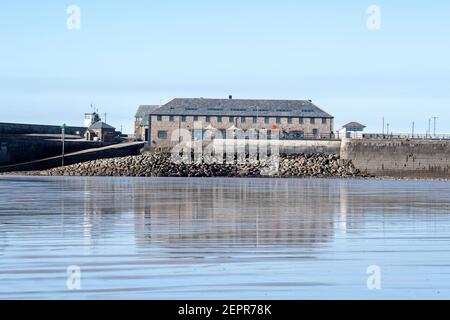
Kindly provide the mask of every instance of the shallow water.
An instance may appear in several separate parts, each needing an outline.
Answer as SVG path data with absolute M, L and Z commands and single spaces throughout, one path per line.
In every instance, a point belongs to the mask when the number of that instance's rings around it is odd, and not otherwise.
M 249 299 L 313 299 L 328 298 L 386 299 L 405 298 L 450 299 L 450 182 L 279 179 L 82 178 L 18 177 L 0 177 L 0 299 Z M 74 290 L 67 286 L 67 266 L 80 266 L 81 290 Z M 381 290 L 368 290 L 368 266 L 379 266 Z

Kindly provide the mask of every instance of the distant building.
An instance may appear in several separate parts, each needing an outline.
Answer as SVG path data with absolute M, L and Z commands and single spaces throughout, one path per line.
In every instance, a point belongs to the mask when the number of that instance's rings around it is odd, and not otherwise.
M 366 126 L 363 125 L 357 122 L 350 122 L 342 127 L 338 132 L 338 136 L 341 138 L 361 138 L 363 137 L 363 133 Z
M 151 125 L 150 130 L 151 144 L 158 147 L 171 146 L 171 137 L 174 130 L 183 129 L 191 131 L 191 135 L 195 138 L 198 132 L 194 132 L 194 123 L 200 123 L 203 131 L 212 127 L 223 132 L 232 127 L 245 131 L 250 129 L 261 130 L 278 130 L 281 136 L 287 139 L 333 139 L 334 117 L 321 109 L 308 100 L 253 100 L 233 99 L 230 95 L 230 99 L 206 99 L 202 98 L 188 99 L 175 99 L 152 112 L 149 120 Z
M 98 121 L 90 126 L 87 130 L 85 134 L 86 141 L 87 140 L 91 141 L 98 140 L 104 142 L 114 142 L 118 136 L 116 132 L 115 128 L 101 121 Z
M 156 110 L 160 106 L 152 105 L 140 105 L 135 115 L 134 136 L 135 140 L 148 141 L 149 137 L 151 122 L 150 113 Z

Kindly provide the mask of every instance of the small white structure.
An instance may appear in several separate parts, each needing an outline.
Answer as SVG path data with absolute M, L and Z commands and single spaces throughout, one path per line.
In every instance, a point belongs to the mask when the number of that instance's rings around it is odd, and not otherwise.
M 343 138 L 363 138 L 364 130 L 367 127 L 357 122 L 350 122 L 342 127 L 338 132 L 338 137 L 342 139 Z
M 94 113 L 87 113 L 85 114 L 84 123 L 84 127 L 88 128 L 92 126 L 95 123 L 101 120 L 99 116 L 96 112 L 92 112 Z

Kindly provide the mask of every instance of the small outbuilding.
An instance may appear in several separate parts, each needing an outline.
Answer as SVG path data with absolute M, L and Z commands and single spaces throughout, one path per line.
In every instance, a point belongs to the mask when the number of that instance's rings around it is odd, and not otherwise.
M 114 142 L 117 136 L 115 128 L 101 121 L 98 121 L 91 125 L 87 130 L 85 134 L 86 139 L 91 141 L 97 139 L 103 142 Z
M 357 122 L 350 122 L 342 127 L 339 131 L 338 129 L 338 134 L 339 138 L 362 138 L 364 130 L 367 127 Z

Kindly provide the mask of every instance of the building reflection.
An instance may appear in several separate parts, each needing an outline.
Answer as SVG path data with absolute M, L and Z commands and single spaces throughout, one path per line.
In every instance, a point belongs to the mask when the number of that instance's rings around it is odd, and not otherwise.
M 135 225 L 137 244 L 145 246 L 152 242 L 167 246 L 275 246 L 319 244 L 330 241 L 333 236 L 335 227 L 334 215 L 339 211 L 339 190 L 325 182 L 317 188 L 317 182 L 301 181 L 301 191 L 294 181 L 273 180 L 249 180 L 219 181 L 204 183 L 197 180 L 184 185 L 178 184 L 162 184 L 155 195 L 151 187 L 144 193 L 140 186 L 135 194 L 134 210 L 136 215 Z
M 256 247 L 271 246 L 299 246 L 318 245 L 332 241 L 336 231 L 344 232 L 359 228 L 364 222 L 358 213 L 364 211 L 357 204 L 363 200 L 354 191 L 358 188 L 351 182 L 344 180 L 257 179 L 166 179 L 162 178 L 148 179 L 105 179 L 82 179 L 83 211 L 82 227 L 85 244 L 95 246 L 95 240 L 105 235 L 117 232 L 117 238 L 124 232 L 133 234 L 137 247 L 147 247 L 156 245 L 166 247 L 208 247 L 221 246 L 225 247 L 242 246 Z M 64 206 L 73 210 L 75 201 L 66 198 Z M 126 231 L 122 229 L 133 227 Z

